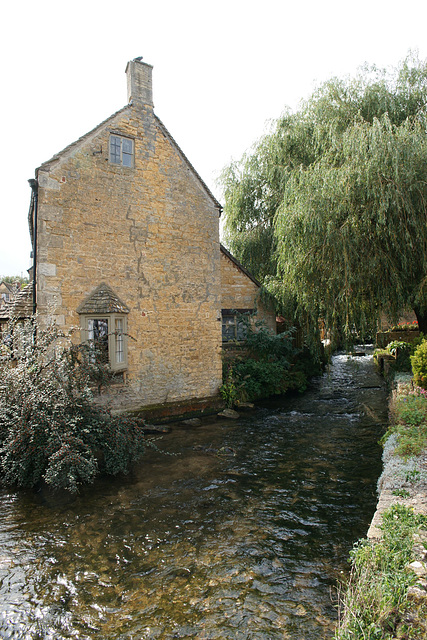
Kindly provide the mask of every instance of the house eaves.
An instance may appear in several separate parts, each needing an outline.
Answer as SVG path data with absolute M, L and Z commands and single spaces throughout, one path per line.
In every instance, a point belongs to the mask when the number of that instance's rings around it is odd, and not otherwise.
M 215 206 L 219 211 L 220 216 L 222 212 L 222 206 L 215 197 L 210 190 L 198 173 L 187 157 L 163 123 L 155 113 L 154 115 L 155 119 L 163 133 L 172 144 L 178 152 L 188 167 L 199 182 L 205 191 L 212 200 Z
M 241 271 L 249 278 L 259 287 L 261 287 L 262 286 L 260 282 L 237 260 L 222 244 L 220 244 L 220 248 L 222 253 L 232 261 L 239 269 Z
M 38 171 L 48 169 L 50 165 L 61 159 L 64 155 L 77 148 L 84 142 L 88 140 L 93 136 L 97 134 L 98 131 L 106 125 L 118 115 L 126 111 L 126 109 L 130 108 L 130 105 L 126 105 L 114 113 L 91 130 L 67 146 L 48 160 L 41 164 L 36 170 L 36 176 L 37 178 Z

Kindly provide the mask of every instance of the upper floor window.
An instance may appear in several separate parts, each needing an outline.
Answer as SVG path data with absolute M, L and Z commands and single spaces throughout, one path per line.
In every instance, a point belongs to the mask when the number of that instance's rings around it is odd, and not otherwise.
M 132 167 L 133 165 L 134 147 L 133 140 L 123 137 L 115 135 L 110 135 L 110 162 L 128 167 Z

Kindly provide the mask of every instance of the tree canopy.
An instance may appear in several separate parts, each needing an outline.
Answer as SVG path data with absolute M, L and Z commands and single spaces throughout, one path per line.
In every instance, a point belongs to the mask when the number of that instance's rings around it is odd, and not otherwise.
M 0 274 L 0 283 L 4 282 L 8 284 L 13 284 L 18 283 L 22 286 L 28 284 L 29 280 L 27 277 L 19 276 L 18 275 L 14 276 L 1 276 Z
M 294 113 L 287 112 L 273 124 L 271 130 L 238 162 L 234 162 L 224 170 L 221 179 L 225 197 L 225 240 L 238 258 L 299 320 L 310 320 L 314 329 L 322 317 L 327 326 L 348 333 L 374 331 L 381 311 L 393 317 L 410 308 L 416 312 L 421 330 L 427 332 L 427 63 L 411 54 L 397 69 L 385 70 L 365 66 L 355 78 L 334 78 L 320 86 Z

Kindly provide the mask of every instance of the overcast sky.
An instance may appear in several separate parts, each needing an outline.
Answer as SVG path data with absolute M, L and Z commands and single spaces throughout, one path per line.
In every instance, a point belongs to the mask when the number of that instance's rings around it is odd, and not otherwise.
M 382 66 L 394 66 L 405 57 L 410 49 L 418 51 L 421 58 L 427 58 L 427 0 L 374 0 L 349 3 L 332 0 L 264 0 L 258 3 L 247 0 L 149 0 L 102 1 L 16 0 L 1 9 L 2 33 L 0 43 L 2 152 L 1 157 L 0 246 L 0 275 L 25 275 L 30 263 L 30 247 L 27 222 L 30 194 L 28 179 L 34 177 L 34 169 L 127 103 L 125 68 L 127 61 L 139 56 L 153 66 L 153 90 L 155 110 L 201 176 L 222 203 L 222 195 L 215 182 L 221 169 L 233 159 L 239 159 L 266 130 L 266 122 L 280 116 L 287 105 L 295 110 L 300 99 L 307 98 L 317 85 L 332 76 L 352 74 L 365 62 Z

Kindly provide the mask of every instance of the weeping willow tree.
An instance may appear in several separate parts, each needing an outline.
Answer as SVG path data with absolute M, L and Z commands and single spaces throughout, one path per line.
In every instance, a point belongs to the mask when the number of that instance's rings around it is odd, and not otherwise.
M 410 55 L 395 71 L 364 67 L 356 78 L 333 79 L 323 85 L 293 114 L 287 113 L 275 123 L 271 131 L 244 157 L 224 170 L 222 177 L 225 199 L 226 241 L 234 253 L 299 320 L 308 319 L 315 330 L 321 317 L 329 327 L 347 335 L 373 331 L 381 311 L 393 318 L 411 307 L 416 314 L 421 330 L 427 332 L 427 62 Z

